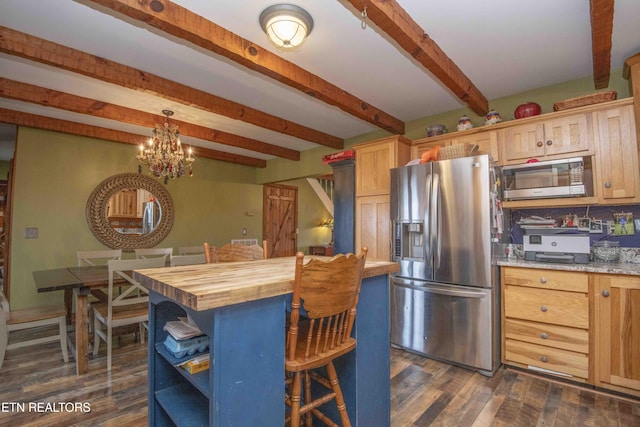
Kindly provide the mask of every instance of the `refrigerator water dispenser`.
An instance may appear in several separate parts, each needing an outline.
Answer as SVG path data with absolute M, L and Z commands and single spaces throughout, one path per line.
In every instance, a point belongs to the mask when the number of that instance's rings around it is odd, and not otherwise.
M 423 222 L 412 222 L 394 221 L 394 260 L 424 260 L 424 226 Z

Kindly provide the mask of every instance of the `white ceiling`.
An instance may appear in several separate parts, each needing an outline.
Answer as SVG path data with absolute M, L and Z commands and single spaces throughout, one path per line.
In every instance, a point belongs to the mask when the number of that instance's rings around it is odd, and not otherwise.
M 0 4 L 0 25 L 115 61 L 254 108 L 343 139 L 378 130 L 373 125 L 242 66 L 87 1 L 2 0 Z M 592 75 L 592 62 L 589 0 L 496 0 L 485 2 L 474 0 L 444 1 L 426 0 L 396 0 L 466 75 L 488 100 Z M 369 23 L 363 30 L 360 13 L 344 0 L 289 0 L 309 11 L 314 20 L 314 29 L 300 51 L 281 53 L 269 44 L 258 23 L 259 12 L 275 2 L 271 0 L 175 0 L 174 2 L 305 69 L 404 122 L 459 108 L 466 105 Z M 314 148 L 316 144 L 171 101 L 9 55 L 0 52 L 0 75 L 6 78 L 156 114 L 167 108 L 175 111 L 174 119 L 193 123 L 301 151 Z M 621 68 L 625 59 L 640 51 L 639 0 L 615 0 L 611 68 Z M 4 98 L 0 92 L 0 107 L 146 135 L 150 129 Z M 271 159 L 270 155 L 183 136 L 184 143 L 262 159 Z

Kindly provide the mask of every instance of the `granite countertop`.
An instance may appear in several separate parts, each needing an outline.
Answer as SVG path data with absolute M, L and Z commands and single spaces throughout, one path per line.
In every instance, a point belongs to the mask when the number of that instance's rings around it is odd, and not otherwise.
M 574 264 L 550 263 L 531 261 L 526 261 L 521 259 L 511 260 L 497 260 L 497 265 L 502 266 L 506 266 L 532 268 L 557 270 L 568 271 L 576 271 L 596 273 L 631 275 L 640 276 L 640 264 L 628 263 L 600 263 L 592 262 L 585 264 Z
M 621 248 L 621 262 L 615 263 L 590 262 L 586 264 L 572 264 L 554 263 L 531 261 L 526 261 L 523 259 L 498 259 L 496 262 L 498 266 L 506 266 L 545 269 L 568 271 L 577 271 L 595 273 L 630 275 L 640 276 L 640 248 Z

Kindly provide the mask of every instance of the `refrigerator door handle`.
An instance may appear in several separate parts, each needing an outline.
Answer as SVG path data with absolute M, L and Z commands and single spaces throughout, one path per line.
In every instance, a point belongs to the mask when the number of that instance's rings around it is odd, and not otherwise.
M 427 293 L 451 296 L 457 297 L 474 298 L 483 298 L 487 296 L 487 292 L 478 291 L 460 290 L 456 289 L 444 288 L 428 286 L 429 285 L 421 286 L 414 285 L 404 282 L 399 282 L 394 279 L 392 284 L 399 287 L 406 288 L 421 291 Z
M 433 232 L 431 226 L 431 222 L 433 215 L 431 208 L 432 184 L 432 175 L 430 172 L 426 177 L 426 186 L 425 184 L 426 191 L 425 200 L 427 205 L 426 210 L 427 217 L 424 224 L 425 228 L 425 235 L 428 237 L 425 240 L 425 259 L 430 269 L 433 269 L 433 258 L 432 254 L 433 242 Z
M 434 254 L 433 268 L 434 270 L 440 267 L 441 253 L 441 246 L 440 233 L 441 235 L 440 218 L 441 214 L 440 207 L 441 200 L 440 199 L 440 175 L 436 173 L 433 175 L 433 179 L 431 195 L 431 213 L 430 236 L 431 243 Z

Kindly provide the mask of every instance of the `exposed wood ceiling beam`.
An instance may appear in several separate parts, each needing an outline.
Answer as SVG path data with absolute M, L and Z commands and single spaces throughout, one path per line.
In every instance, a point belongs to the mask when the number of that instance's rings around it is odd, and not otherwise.
M 596 89 L 602 89 L 608 87 L 610 78 L 610 70 L 614 8 L 614 0 L 590 0 L 591 31 L 592 45 L 593 69 L 594 85 Z
M 0 77 L 0 97 L 23 101 L 74 112 L 119 121 L 125 123 L 153 128 L 155 124 L 164 122 L 164 117 L 141 111 L 49 89 Z M 201 139 L 297 161 L 300 159 L 300 152 L 232 134 L 177 120 L 171 119 L 172 123 L 178 126 L 181 134 Z
M 92 138 L 96 138 L 134 145 L 139 145 L 146 142 L 149 138 L 140 135 L 74 122 L 51 118 L 43 116 L 6 109 L 0 107 L 0 122 L 60 132 Z M 199 147 L 194 147 L 194 154 L 198 157 L 206 158 L 240 164 L 249 166 L 266 168 L 266 160 L 259 159 L 212 150 Z M 137 153 L 132 152 L 132 156 Z
M 404 122 L 354 96 L 344 90 L 253 43 L 182 7 L 167 0 L 140 1 L 136 0 L 89 0 L 101 5 L 201 47 L 209 51 L 222 56 L 329 104 L 335 106 L 352 115 L 390 132 L 396 134 L 404 134 Z
M 414 58 L 428 70 L 449 89 L 464 102 L 477 114 L 483 116 L 489 111 L 488 102 L 484 96 L 458 67 L 408 14 L 395 0 L 347 0 L 359 11 L 363 11 L 366 6 L 366 15 L 373 23 L 395 41 L 403 49 Z
M 186 105 L 193 106 L 214 113 L 252 124 L 270 130 L 336 149 L 342 149 L 345 142 L 341 139 L 228 100 L 163 78 L 152 74 L 27 34 L 0 26 L 0 52 L 56 67 L 127 88 L 148 93 Z

